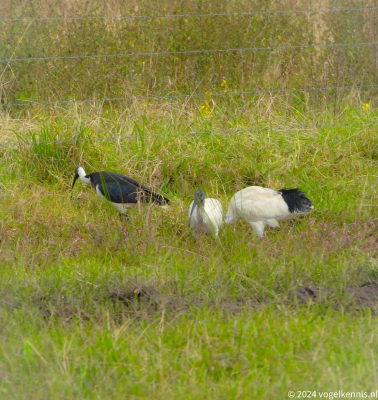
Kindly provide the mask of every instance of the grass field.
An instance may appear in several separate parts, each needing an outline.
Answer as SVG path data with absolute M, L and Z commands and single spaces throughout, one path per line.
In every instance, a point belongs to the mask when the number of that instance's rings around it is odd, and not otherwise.
M 168 105 L 136 104 L 125 113 L 113 109 L 104 117 L 91 110 L 75 109 L 18 119 L 3 114 L 4 139 L 10 143 L 1 152 L 1 308 L 0 392 L 3 399 L 138 398 L 172 399 L 207 398 L 211 399 L 286 398 L 288 390 L 349 391 L 372 391 L 378 388 L 376 319 L 374 311 L 343 304 L 342 288 L 374 280 L 377 273 L 377 141 L 374 110 L 347 106 L 338 122 L 325 112 L 318 121 L 297 113 L 280 115 L 244 106 L 231 117 L 226 108 L 218 107 L 205 118 L 200 109 Z M 245 222 L 223 227 L 217 241 L 208 236 L 195 239 L 187 226 L 187 209 L 197 187 L 221 201 L 225 210 L 234 191 L 253 184 L 275 188 L 300 187 L 313 202 L 315 209 L 307 216 L 282 223 L 280 229 L 269 230 L 265 239 L 257 239 Z M 169 209 L 132 210 L 128 222 L 80 181 L 70 193 L 75 164 L 82 164 L 90 172 L 101 169 L 120 172 L 158 189 L 172 201 Z M 301 286 L 335 289 L 335 298 L 321 304 L 299 305 L 290 293 Z
M 270 1 L 202 2 L 138 1 L 138 7 L 132 2 L 52 2 L 6 0 L 2 9 L 0 96 L 0 400 L 79 399 L 286 399 L 290 390 L 296 398 L 332 398 L 328 392 L 355 392 L 358 399 L 378 389 L 378 349 L 376 295 L 366 307 L 349 293 L 366 283 L 378 281 L 378 177 L 376 13 L 374 2 L 339 1 L 330 2 Z M 312 201 L 315 208 L 306 216 L 281 223 L 280 229 L 267 229 L 266 237 L 259 239 L 245 222 L 222 227 L 218 240 L 209 236 L 193 237 L 187 225 L 187 211 L 197 188 L 220 200 L 226 213 L 230 197 L 237 191 L 252 184 L 276 189 L 300 187 Z M 128 221 L 79 180 L 71 192 L 74 169 L 81 164 L 87 173 L 103 170 L 121 173 L 158 190 L 172 201 L 168 210 L 144 207 L 130 211 Z M 297 295 L 305 287 L 324 294 L 304 303 Z M 315 6 L 324 12 L 305 12 Z

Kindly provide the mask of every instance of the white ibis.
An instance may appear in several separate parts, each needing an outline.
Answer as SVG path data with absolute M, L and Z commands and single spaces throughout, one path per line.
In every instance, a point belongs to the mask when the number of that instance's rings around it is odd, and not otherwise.
M 203 232 L 206 233 L 210 233 L 217 237 L 219 229 L 223 223 L 223 211 L 221 203 L 217 200 L 212 198 L 205 198 L 205 193 L 201 190 L 197 190 L 194 195 L 194 199 L 190 205 L 188 213 L 188 223 L 194 234 Z
M 128 177 L 115 173 L 102 171 L 92 173 L 87 175 L 85 171 L 82 167 L 76 167 L 72 188 L 72 190 L 78 177 L 83 183 L 90 184 L 95 190 L 99 197 L 110 202 L 119 212 L 126 213 L 128 208 L 135 207 L 139 203 L 150 203 L 162 206 L 169 205 L 169 200 L 168 199 Z
M 236 193 L 231 199 L 227 213 L 224 219 L 226 224 L 231 224 L 239 220 L 243 220 L 251 226 L 255 234 L 260 237 L 263 236 L 264 230 L 266 225 L 273 227 L 279 227 L 279 220 L 284 220 L 308 213 L 313 207 L 311 202 L 300 189 L 285 189 L 275 190 L 256 186 L 252 186 L 243 189 Z

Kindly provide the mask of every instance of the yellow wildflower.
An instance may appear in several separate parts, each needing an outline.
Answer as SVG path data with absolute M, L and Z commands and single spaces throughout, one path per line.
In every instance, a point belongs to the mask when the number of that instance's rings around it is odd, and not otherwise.
M 199 111 L 202 116 L 207 116 L 211 113 L 213 108 L 208 101 L 205 101 L 200 107 Z

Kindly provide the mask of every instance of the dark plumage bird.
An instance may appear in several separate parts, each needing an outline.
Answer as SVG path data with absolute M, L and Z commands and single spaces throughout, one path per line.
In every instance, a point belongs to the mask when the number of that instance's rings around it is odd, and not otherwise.
M 275 190 L 256 186 L 252 186 L 241 190 L 234 195 L 231 199 L 227 213 L 225 217 L 225 223 L 231 224 L 241 219 L 249 224 L 257 236 L 263 236 L 264 230 L 266 225 L 273 227 L 279 227 L 279 220 L 289 219 L 309 212 L 313 207 L 311 202 L 300 189 L 287 189 Z
M 128 208 L 134 207 L 138 205 L 138 203 L 149 203 L 161 206 L 165 206 L 169 204 L 169 200 L 145 186 L 130 178 L 119 174 L 105 171 L 95 172 L 87 175 L 82 167 L 76 167 L 72 186 L 72 190 L 77 179 L 80 178 L 83 183 L 90 184 L 101 198 L 108 201 L 122 213 L 126 213 Z

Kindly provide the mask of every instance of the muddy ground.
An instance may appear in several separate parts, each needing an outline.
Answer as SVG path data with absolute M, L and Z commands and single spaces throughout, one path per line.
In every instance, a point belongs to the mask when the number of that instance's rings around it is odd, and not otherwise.
M 359 287 L 348 287 L 341 289 L 320 289 L 308 287 L 301 287 L 291 293 L 291 297 L 295 299 L 298 304 L 329 304 L 336 308 L 344 307 L 356 309 L 366 308 L 376 308 L 378 304 L 378 282 L 368 282 Z
M 253 295 L 236 298 L 222 298 L 215 300 L 200 298 L 184 298 L 177 295 L 164 295 L 151 285 L 136 284 L 134 280 L 121 284 L 99 287 L 97 291 L 87 292 L 79 290 L 68 295 L 61 291 L 55 291 L 48 294 L 42 292 L 41 288 L 37 288 L 30 298 L 30 287 L 25 291 L 25 295 L 14 297 L 15 293 L 9 292 L 1 294 L 0 307 L 9 310 L 19 309 L 27 313 L 36 313 L 47 320 L 55 318 L 61 323 L 66 324 L 72 321 L 101 320 L 105 314 L 116 322 L 121 322 L 127 318 L 150 318 L 163 312 L 168 315 L 186 314 L 189 310 L 206 308 L 210 310 L 218 309 L 232 315 L 244 310 L 254 311 L 270 305 L 288 308 L 311 307 L 318 305 L 328 308 L 353 312 L 368 308 L 374 312 L 378 309 L 378 282 L 369 282 L 359 287 L 353 287 L 326 289 L 303 286 L 279 295 L 274 298 L 257 298 Z M 20 289 L 16 293 L 21 294 Z
M 348 287 L 341 289 L 320 289 L 303 286 L 293 291 L 289 291 L 286 295 L 279 298 L 286 305 L 295 304 L 299 305 L 304 304 L 310 305 L 315 304 L 326 304 L 331 306 L 336 309 L 341 308 L 361 309 L 366 307 L 375 309 L 378 305 L 378 283 L 374 282 L 369 282 L 359 287 Z M 238 298 L 234 300 L 222 299 L 218 301 L 209 301 L 202 299 L 187 301 L 162 295 L 158 291 L 151 287 L 137 287 L 132 290 L 124 292 L 109 292 L 109 298 L 113 300 L 121 302 L 126 307 L 134 308 L 135 306 L 139 307 L 144 304 L 154 308 L 164 307 L 165 308 L 185 308 L 190 305 L 200 307 L 206 306 L 210 308 L 218 307 L 225 310 L 234 311 L 240 308 L 250 307 L 255 308 L 265 303 L 277 302 L 277 299 L 260 301 L 253 298 Z

